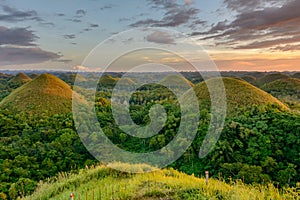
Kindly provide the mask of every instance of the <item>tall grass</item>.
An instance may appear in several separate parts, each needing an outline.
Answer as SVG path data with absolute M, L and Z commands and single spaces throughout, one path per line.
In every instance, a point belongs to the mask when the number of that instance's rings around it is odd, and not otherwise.
M 68 199 L 71 192 L 74 192 L 76 200 L 95 199 L 155 199 L 232 199 L 250 199 L 268 199 L 272 200 L 283 199 L 299 199 L 300 191 L 297 192 L 296 188 L 292 188 L 278 189 L 271 184 L 265 185 L 246 185 L 239 181 L 228 183 L 218 180 L 210 179 L 208 185 L 206 185 L 205 179 L 187 175 L 172 169 L 157 170 L 150 173 L 130 174 L 117 171 L 104 166 L 96 166 L 89 169 L 83 169 L 76 174 L 72 173 L 61 173 L 55 178 L 40 183 L 36 191 L 33 195 L 26 197 L 25 200 L 50 200 L 48 199 L 63 200 Z M 136 165 L 132 167 L 149 170 L 149 167 Z M 129 167 L 128 165 L 118 167 Z

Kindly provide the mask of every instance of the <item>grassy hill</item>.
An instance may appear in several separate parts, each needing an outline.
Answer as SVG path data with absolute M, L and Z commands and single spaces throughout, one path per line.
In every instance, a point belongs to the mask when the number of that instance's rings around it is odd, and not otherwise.
M 31 81 L 31 78 L 30 77 L 23 73 L 18 73 L 16 76 L 9 80 L 9 83 L 25 83 Z
M 74 194 L 76 199 L 130 199 L 141 200 L 146 199 L 150 200 L 155 199 L 240 199 L 296 199 L 298 194 L 295 188 L 290 188 L 279 190 L 270 184 L 266 185 L 259 185 L 253 186 L 244 184 L 240 181 L 236 182 L 232 182 L 228 184 L 223 181 L 210 178 L 207 186 L 204 178 L 198 178 L 192 175 L 190 176 L 172 169 L 168 169 L 160 170 L 149 173 L 133 174 L 129 174 L 116 171 L 104 166 L 97 166 L 90 169 L 85 169 L 76 174 L 72 173 L 61 173 L 58 177 L 48 180 L 48 182 L 40 183 L 36 191 L 33 195 L 27 197 L 25 200 L 47 200 L 51 199 L 59 200 L 68 199 L 70 192 Z M 143 168 L 148 167 L 144 165 L 137 165 L 132 167 L 139 167 L 143 172 Z M 124 167 L 130 167 L 128 165 Z
M 300 79 L 300 72 L 298 72 L 294 74 L 293 75 L 292 77 Z
M 284 110 L 288 110 L 288 107 L 280 101 L 271 95 L 264 91 L 244 81 L 238 79 L 232 78 L 222 78 L 225 87 L 227 100 L 227 113 L 232 114 L 236 113 L 236 110 L 240 108 L 249 107 L 249 108 L 254 105 L 273 104 L 277 104 L 280 108 Z M 206 84 L 203 82 L 194 86 L 194 90 L 199 100 L 200 104 L 206 106 L 210 106 L 210 98 L 208 90 Z M 213 78 L 208 80 L 210 82 L 217 80 Z M 220 101 L 224 101 L 221 98 Z
M 288 79 L 283 79 L 277 80 L 267 84 L 263 85 L 262 88 L 264 90 L 278 98 L 282 101 L 286 103 L 292 108 L 296 109 L 300 109 L 300 79 L 296 78 L 286 78 Z
M 286 74 L 279 73 L 276 73 L 272 74 L 268 74 L 262 77 L 257 80 L 259 85 L 261 85 L 273 82 L 274 81 L 281 79 L 285 79 L 290 78 L 290 76 Z
M 242 79 L 249 83 L 253 85 L 256 85 L 257 84 L 257 80 L 256 77 L 249 75 L 241 77 Z
M 195 86 L 194 85 L 193 83 L 182 76 L 180 76 L 175 74 L 171 74 L 169 75 L 168 75 L 162 79 L 159 83 L 163 83 L 167 85 L 168 86 L 172 86 L 170 87 L 175 86 L 185 86 L 184 82 L 185 83 L 186 83 L 191 86 Z
M 72 91 L 69 85 L 68 85 L 60 79 L 50 74 L 42 74 L 42 75 L 14 90 L 10 95 L 3 99 L 0 103 L 0 107 L 3 109 L 8 109 L 14 112 L 18 112 L 23 111 L 29 114 L 40 114 L 46 112 L 50 114 L 56 114 L 70 112 L 72 108 Z

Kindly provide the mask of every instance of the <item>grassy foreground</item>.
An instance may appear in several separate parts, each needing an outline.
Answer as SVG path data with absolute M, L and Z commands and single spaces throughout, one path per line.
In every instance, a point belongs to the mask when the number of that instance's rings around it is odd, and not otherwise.
M 68 199 L 71 192 L 75 193 L 75 200 L 97 199 L 188 199 L 268 199 L 272 200 L 279 199 L 299 199 L 300 191 L 295 188 L 277 189 L 272 184 L 264 185 L 245 185 L 241 182 L 232 182 L 228 184 L 223 181 L 213 179 L 209 179 L 209 183 L 207 186 L 204 178 L 199 178 L 181 173 L 172 169 L 168 169 L 158 170 L 150 173 L 130 174 L 117 171 L 104 166 L 99 166 L 81 170 L 77 173 L 61 173 L 56 177 L 44 182 L 40 182 L 39 186 L 34 194 L 25 198 L 27 200 L 45 200 L 52 199 L 59 200 Z M 142 171 L 147 171 L 148 166 L 140 165 L 136 165 Z M 123 165 L 120 167 L 129 167 L 129 165 Z

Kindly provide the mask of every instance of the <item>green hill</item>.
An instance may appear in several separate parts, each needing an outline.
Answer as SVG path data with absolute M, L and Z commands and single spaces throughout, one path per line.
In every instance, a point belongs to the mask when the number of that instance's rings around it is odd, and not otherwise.
M 159 83 L 168 85 L 169 86 L 185 86 L 185 84 L 183 83 L 185 83 L 193 87 L 194 85 L 194 84 L 182 76 L 180 76 L 175 74 L 172 74 L 168 75 L 162 79 Z
M 38 77 L 40 75 L 36 73 L 32 73 L 34 74 L 30 74 L 29 77 L 33 79 Z
M 3 109 L 8 109 L 14 112 L 18 112 L 22 111 L 26 113 L 33 114 L 40 114 L 46 112 L 51 115 L 52 114 L 56 114 L 70 112 L 72 108 L 72 91 L 69 85 L 68 85 L 60 79 L 50 74 L 42 74 L 42 75 L 14 90 L 10 95 L 3 99 L 0 103 L 0 107 Z
M 117 78 L 115 78 L 109 75 L 105 75 L 101 77 L 99 81 L 99 84 L 104 85 L 115 85 L 117 82 L 118 81 L 121 79 L 116 77 Z
M 282 79 L 271 82 L 262 86 L 262 89 L 269 93 L 278 98 L 282 101 L 288 104 L 291 108 L 296 109 L 300 109 L 300 79 L 296 78 L 289 78 L 285 79 Z
M 244 81 L 233 78 L 222 78 L 224 83 L 227 101 L 227 113 L 231 114 L 235 114 L 238 109 L 245 108 L 249 108 L 254 105 L 273 104 L 277 104 L 280 108 L 284 110 L 288 110 L 288 107 L 280 101 L 271 95 L 264 91 Z M 206 107 L 210 107 L 210 98 L 206 84 L 203 82 L 194 86 L 194 90 L 199 100 L 200 104 Z M 216 80 L 215 78 L 207 80 L 211 83 Z M 220 101 L 224 101 L 221 98 Z
M 14 84 L 21 83 L 25 83 L 31 81 L 31 78 L 25 74 L 23 73 L 18 73 L 18 74 L 7 82 L 12 83 L 16 83 Z
M 292 77 L 300 79 L 300 72 L 298 72 L 294 74 L 293 75 Z
M 242 79 L 249 83 L 253 85 L 256 85 L 257 84 L 257 80 L 256 77 L 249 75 L 241 77 Z
M 281 79 L 285 79 L 290 78 L 290 76 L 285 74 L 279 73 L 276 73 L 272 74 L 268 74 L 262 77 L 257 80 L 260 85 L 261 85 L 273 82 L 273 81 Z
M 296 199 L 299 193 L 295 192 L 295 188 L 290 188 L 282 193 L 271 184 L 265 185 L 246 185 L 239 181 L 228 184 L 223 181 L 210 178 L 207 186 L 204 178 L 198 178 L 192 175 L 187 175 L 171 169 L 158 170 L 150 173 L 130 174 L 119 172 L 103 166 L 98 166 L 82 170 L 78 174 L 70 173 L 62 173 L 51 181 L 41 183 L 34 194 L 25 198 L 25 200 L 61 200 L 68 199 L 71 193 L 75 194 L 75 199 L 122 199 L 145 200 L 161 199 L 165 200 L 170 199 L 241 199 L 245 200 L 250 199 Z M 140 165 L 134 167 L 142 168 L 147 166 Z

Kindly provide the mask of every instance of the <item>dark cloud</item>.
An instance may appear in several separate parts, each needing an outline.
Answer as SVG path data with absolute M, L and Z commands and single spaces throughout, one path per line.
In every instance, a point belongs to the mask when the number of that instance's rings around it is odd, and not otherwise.
M 23 21 L 28 20 L 43 21 L 38 15 L 36 11 L 32 10 L 26 11 L 21 11 L 6 5 L 4 5 L 3 7 L 2 5 L 2 9 L 4 13 L 5 14 L 0 14 L 0 21 L 13 22 Z
M 91 29 L 92 28 L 96 28 L 100 26 L 97 24 L 90 24 Z
M 66 39 L 72 39 L 76 38 L 76 35 L 74 34 L 67 34 L 62 36 Z
M 59 13 L 55 14 L 60 17 L 62 17 L 66 15 L 62 13 L 61 13 Z
M 232 45 L 231 48 L 242 49 L 271 48 L 286 43 L 291 43 L 300 42 L 300 30 L 298 25 L 300 24 L 300 11 L 299 13 L 300 4 L 300 0 L 295 0 L 293 1 L 285 1 L 285 4 L 281 6 L 269 6 L 262 9 L 238 13 L 235 19 L 231 22 L 226 21 L 220 22 L 212 26 L 210 30 L 205 32 L 195 32 L 191 34 L 194 36 L 199 34 L 202 38 L 200 39 L 214 39 L 219 41 L 219 44 Z M 253 6 L 253 1 L 249 7 Z M 232 2 L 236 2 L 233 0 L 229 1 Z
M 130 24 L 131 27 L 149 26 L 162 27 L 174 27 L 189 23 L 193 20 L 196 20 L 196 16 L 199 12 L 199 9 L 195 8 L 192 7 L 186 4 L 184 5 L 180 5 L 175 2 L 177 1 L 169 0 L 148 0 L 149 4 L 153 9 L 164 10 L 164 14 L 163 18 L 158 20 L 154 19 L 150 19 L 140 20 L 134 23 Z
M 0 26 L 0 45 L 11 45 L 30 46 L 34 46 L 36 45 L 32 42 L 39 38 L 31 30 L 27 30 L 27 28 L 9 28 L 2 26 Z
M 156 31 L 152 33 L 146 37 L 146 40 L 150 42 L 162 44 L 175 44 L 174 41 L 174 36 L 173 36 L 166 32 L 160 31 Z
M 39 63 L 52 60 L 58 60 L 61 56 L 59 54 L 47 51 L 45 51 L 39 48 L 31 48 L 11 47 L 6 47 L 0 46 L 0 65 L 15 65 L 28 64 Z
M 194 29 L 198 28 L 199 25 L 203 26 L 206 25 L 207 21 L 202 20 L 198 19 L 197 19 L 193 21 L 192 21 L 190 25 L 188 25 L 189 28 Z
M 84 9 L 80 9 L 76 11 L 76 17 L 82 17 L 86 15 L 87 11 L 83 10 Z
M 87 28 L 83 29 L 83 31 L 87 32 L 93 30 L 90 28 Z

